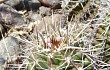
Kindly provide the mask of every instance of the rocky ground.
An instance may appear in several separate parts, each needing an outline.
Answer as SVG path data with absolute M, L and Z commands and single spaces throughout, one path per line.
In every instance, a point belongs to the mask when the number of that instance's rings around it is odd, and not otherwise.
M 109 0 L 95 0 L 97 1 L 91 0 L 0 0 L 0 70 L 53 70 L 109 70 L 110 68 L 110 48 L 110 17 L 110 11 Z

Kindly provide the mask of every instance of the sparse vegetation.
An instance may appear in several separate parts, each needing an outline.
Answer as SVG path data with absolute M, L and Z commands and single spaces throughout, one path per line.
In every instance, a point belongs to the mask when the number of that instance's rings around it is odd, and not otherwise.
M 61 2 L 62 9 L 51 9 L 50 8 L 51 12 L 49 10 L 49 15 L 44 16 L 45 13 L 39 17 L 35 18 L 36 19 L 35 21 L 31 21 L 28 14 L 30 11 L 25 12 L 23 9 L 23 13 L 22 11 L 24 17 L 29 23 L 27 26 L 23 27 L 17 27 L 16 29 L 13 25 L 13 29 L 9 28 L 9 29 L 4 37 L 11 36 L 16 37 L 20 42 L 20 50 L 18 58 L 16 61 L 6 63 L 6 69 L 9 70 L 15 69 L 16 70 L 110 70 L 110 12 L 110 1 L 108 0 L 65 0 Z M 57 15 L 55 16 L 56 12 L 58 14 L 58 18 Z M 33 13 L 31 9 L 31 14 Z M 38 12 L 39 14 L 39 9 L 36 13 Z

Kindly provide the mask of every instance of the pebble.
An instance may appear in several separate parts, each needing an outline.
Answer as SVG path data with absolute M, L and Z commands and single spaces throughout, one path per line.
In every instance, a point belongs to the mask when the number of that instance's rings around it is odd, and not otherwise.
M 17 26 L 22 26 L 26 24 L 26 21 L 25 23 L 23 16 L 22 18 L 22 14 L 20 14 L 14 9 L 10 6 L 5 4 L 0 4 L 0 23 L 1 21 L 3 25 L 6 24 L 6 25 Z
M 37 11 L 41 5 L 39 1 L 37 0 L 20 0 L 20 3 L 14 7 L 18 10 L 24 10 L 31 11 L 29 10 L 36 11 Z
M 0 57 L 0 70 L 4 70 L 4 66 L 2 65 L 5 65 L 5 61 L 6 62 L 4 58 Z
M 61 7 L 60 1 L 62 0 L 39 0 L 42 5 L 48 7 L 55 9 L 60 9 Z
M 0 58 L 0 66 L 4 65 L 5 63 L 5 59 L 1 57 Z
M 14 61 L 16 60 L 19 53 L 19 42 L 15 37 L 9 36 L 11 37 L 7 37 L 1 40 L 0 43 L 0 59 L 2 56 L 3 59 L 9 61 L 7 62 Z M 10 59 L 11 59 L 11 60 L 10 61 Z
M 4 3 L 7 5 L 14 7 L 14 6 L 19 4 L 21 0 L 6 0 Z

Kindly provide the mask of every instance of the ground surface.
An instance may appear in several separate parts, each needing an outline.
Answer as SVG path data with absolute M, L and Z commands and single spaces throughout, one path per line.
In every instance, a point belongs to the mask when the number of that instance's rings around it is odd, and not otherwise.
M 4 69 L 9 70 L 110 70 L 110 18 L 110 1 L 108 0 L 95 0 L 97 1 L 91 0 L 61 0 L 63 1 L 57 0 L 0 0 L 0 31 L 1 29 L 0 36 L 0 70 Z

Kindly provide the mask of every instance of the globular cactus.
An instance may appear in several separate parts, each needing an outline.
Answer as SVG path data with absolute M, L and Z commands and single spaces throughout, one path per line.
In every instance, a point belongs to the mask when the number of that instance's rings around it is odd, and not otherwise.
M 96 24 L 92 24 L 92 21 L 89 25 L 88 20 L 87 23 L 80 21 L 80 23 L 77 23 L 79 27 L 78 29 L 76 26 L 76 30 L 74 27 L 73 31 L 72 28 L 69 28 L 68 29 L 68 35 L 63 37 L 63 39 L 62 40 L 57 39 L 56 36 L 54 36 L 50 37 L 49 41 L 50 41 L 48 45 L 46 41 L 45 40 L 46 46 L 45 48 L 42 44 L 42 46 L 34 52 L 33 51 L 33 56 L 30 56 L 28 70 L 94 70 L 92 69 L 99 70 L 101 67 L 103 70 L 104 65 L 109 64 L 110 62 L 110 58 L 109 60 L 110 54 L 109 56 L 110 52 L 109 53 L 110 49 L 110 26 L 106 24 L 97 26 L 96 25 L 96 29 L 94 26 L 91 26 Z M 81 8 L 72 9 L 75 11 L 76 9 L 76 12 L 70 12 L 68 16 L 75 15 L 81 10 L 82 10 L 81 5 L 78 5 L 76 6 Z M 91 2 L 87 5 L 92 4 L 92 1 L 90 0 L 85 0 L 84 4 L 83 4 L 85 7 L 86 3 Z M 88 10 L 84 10 L 83 14 L 84 13 L 88 14 L 87 13 L 89 12 L 84 12 L 87 11 Z M 92 19 L 95 17 L 91 18 L 89 17 L 85 17 L 88 18 Z M 98 25 L 97 22 L 98 20 L 94 22 Z M 70 33 L 69 30 L 69 29 L 72 31 Z M 94 10 L 88 9 L 92 11 Z M 72 5 L 72 3 L 69 4 Z M 87 6 L 90 7 L 92 6 Z M 66 9 L 68 10 L 67 7 Z M 68 25 L 69 27 L 69 22 Z M 76 24 L 71 24 L 74 25 Z M 93 7 L 92 9 L 94 9 Z M 107 22 L 109 22 L 108 20 Z M 34 59 L 33 57 L 34 55 Z M 82 19 L 82 16 L 81 17 Z

